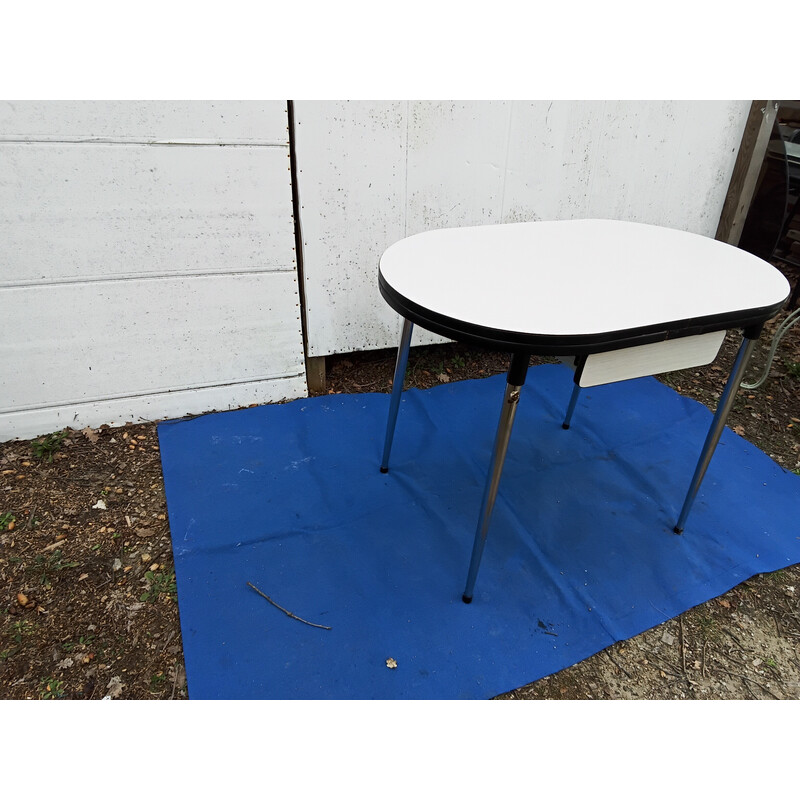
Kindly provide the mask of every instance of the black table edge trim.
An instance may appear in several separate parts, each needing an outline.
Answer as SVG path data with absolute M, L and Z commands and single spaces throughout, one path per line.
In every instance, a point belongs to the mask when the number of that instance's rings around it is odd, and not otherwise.
M 712 332 L 737 328 L 750 329 L 749 338 L 755 338 L 762 325 L 780 311 L 788 300 L 789 295 L 777 304 L 696 318 L 596 334 L 565 336 L 530 334 L 487 327 L 454 319 L 416 304 L 390 286 L 379 271 L 378 280 L 379 291 L 390 307 L 407 319 L 425 329 L 451 339 L 495 350 L 510 352 L 527 352 L 541 356 L 586 355 Z

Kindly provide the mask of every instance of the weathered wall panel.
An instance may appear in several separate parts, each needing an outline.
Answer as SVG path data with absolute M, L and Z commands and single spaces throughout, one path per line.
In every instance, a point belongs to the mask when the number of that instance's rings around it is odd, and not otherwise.
M 0 414 L 18 410 L 84 403 L 136 395 L 185 390 L 195 387 L 269 380 L 303 373 L 303 361 L 297 346 L 297 299 L 293 276 L 287 272 L 252 275 L 207 276 L 188 278 L 140 279 L 8 289 L 3 292 L 4 331 L 0 346 L 0 362 L 6 364 L 18 360 L 27 367 L 24 374 L 0 373 Z
M 288 149 L 261 147 L 179 147 L 0 143 L 3 161 L 0 185 L 0 237 L 3 259 L 0 286 L 148 275 L 221 273 L 231 271 L 295 270 Z
M 403 102 L 295 102 L 298 181 L 304 260 L 309 269 L 305 285 L 306 313 L 314 344 L 309 342 L 308 356 L 382 347 L 399 329 L 396 316 L 374 292 L 378 259 L 388 243 L 402 239 L 406 232 L 406 205 L 407 103 Z
M 303 101 L 296 103 L 297 143 L 308 313 L 309 356 L 396 345 L 398 317 L 388 312 L 376 288 L 377 261 L 384 249 L 404 235 L 436 227 L 543 219 L 598 217 L 655 223 L 714 236 L 749 105 L 746 101 L 601 101 L 340 103 Z M 416 331 L 414 344 L 441 341 L 438 337 Z
M 0 439 L 32 437 L 59 428 L 162 418 L 301 396 L 306 392 L 295 254 L 286 103 L 58 103 L 0 103 L 0 303 L 4 313 L 0 333 Z
M 197 101 L 113 101 L 0 101 L 0 140 L 55 140 L 59 141 L 109 139 L 124 141 L 197 142 L 212 142 L 274 144 L 288 146 L 288 130 L 285 102 Z

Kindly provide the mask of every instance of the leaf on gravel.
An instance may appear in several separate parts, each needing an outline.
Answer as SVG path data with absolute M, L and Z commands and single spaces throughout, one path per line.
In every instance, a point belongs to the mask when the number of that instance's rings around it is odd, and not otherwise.
M 397 667 L 397 663 L 395 659 L 393 658 L 388 658 L 386 661 L 386 666 L 391 669 L 396 669 Z
M 443 383 L 446 383 L 450 381 L 450 377 L 443 373 L 441 373 L 436 376 L 437 380 L 438 380 Z
M 90 427 L 85 427 L 81 432 L 90 442 L 95 443 L 99 440 L 99 434 Z
M 107 508 L 105 501 L 101 498 L 97 503 L 92 506 L 93 509 L 106 510 Z
M 136 536 L 141 537 L 149 537 L 155 535 L 156 531 L 155 530 L 151 530 L 144 528 L 137 528 L 135 532 Z
M 122 563 L 120 559 L 119 558 L 115 558 L 113 562 L 112 569 L 113 571 L 117 571 L 121 569 L 122 567 Z
M 732 429 L 733 429 L 734 432 L 740 436 L 744 436 L 745 434 L 745 430 L 743 426 L 741 425 L 734 425 Z
M 120 697 L 124 685 L 119 676 L 113 676 L 107 685 L 108 694 L 103 698 L 114 699 Z
M 58 663 L 57 666 L 60 669 L 65 669 L 73 666 L 74 662 L 71 657 L 67 657 Z

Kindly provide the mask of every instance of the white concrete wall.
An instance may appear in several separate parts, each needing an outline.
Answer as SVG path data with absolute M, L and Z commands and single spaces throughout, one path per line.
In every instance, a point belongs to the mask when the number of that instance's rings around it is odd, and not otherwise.
M 750 105 L 749 101 L 686 102 L 652 101 L 633 102 L 571 101 L 366 102 L 298 101 L 295 105 L 309 356 L 395 346 L 399 331 L 398 316 L 388 308 L 377 291 L 377 264 L 383 250 L 401 237 L 432 228 L 541 219 L 610 218 L 654 223 L 714 236 Z M 414 344 L 442 341 L 439 337 L 416 330 Z
M 286 105 L 282 102 L 0 102 L 0 439 L 27 438 L 62 428 L 163 418 L 302 396 L 306 391 L 294 240 Z

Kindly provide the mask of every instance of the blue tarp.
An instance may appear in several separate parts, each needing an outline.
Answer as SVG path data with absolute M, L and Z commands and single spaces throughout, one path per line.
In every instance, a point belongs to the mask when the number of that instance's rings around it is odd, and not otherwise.
M 388 475 L 378 472 L 389 398 L 383 394 L 331 395 L 159 424 L 159 434 L 174 555 L 189 696 L 194 699 L 363 698 L 489 698 L 562 669 L 722 593 L 751 576 L 800 562 L 800 479 L 726 428 L 682 536 L 672 531 L 712 417 L 705 407 L 650 378 L 583 390 L 570 430 L 560 428 L 572 387 L 571 372 L 561 365 L 533 367 L 523 390 L 473 602 L 466 606 L 461 600 L 486 473 L 504 389 L 504 375 L 404 392 Z M 248 586 L 248 581 L 294 615 L 332 630 L 310 627 L 282 613 Z

